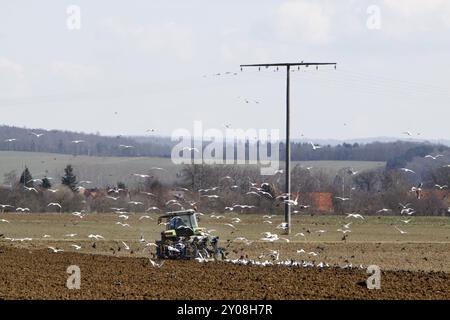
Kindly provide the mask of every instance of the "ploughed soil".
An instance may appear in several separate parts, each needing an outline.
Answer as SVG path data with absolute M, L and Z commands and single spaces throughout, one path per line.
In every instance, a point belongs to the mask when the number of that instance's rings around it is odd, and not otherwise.
M 221 262 L 200 263 L 196 261 L 165 261 L 161 267 L 153 267 L 148 258 L 120 257 L 69 252 L 52 253 L 48 250 L 32 250 L 0 246 L 0 299 L 203 299 L 287 299 L 291 300 L 298 299 L 450 299 L 450 274 L 442 272 L 404 271 L 381 271 L 381 289 L 369 290 L 364 283 L 368 276 L 365 270 L 357 269 L 325 268 L 296 268 L 277 266 L 266 267 L 234 265 Z M 69 290 L 66 286 L 68 276 L 67 268 L 72 265 L 80 266 L 81 273 L 81 288 Z

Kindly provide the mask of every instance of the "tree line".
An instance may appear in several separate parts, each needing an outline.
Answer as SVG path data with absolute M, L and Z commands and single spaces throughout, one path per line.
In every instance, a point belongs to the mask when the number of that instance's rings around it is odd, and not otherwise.
M 19 128 L 10 126 L 0 126 L 0 151 L 15 151 L 42 152 L 77 155 L 100 156 L 123 156 L 132 157 L 141 156 L 170 158 L 172 149 L 177 142 L 172 140 L 168 137 L 154 136 L 143 137 L 105 136 L 67 131 Z M 388 168 L 398 167 L 409 161 L 416 156 L 432 152 L 442 153 L 450 148 L 443 145 L 436 145 L 429 143 L 423 143 L 403 141 L 395 142 L 375 142 L 362 144 L 354 143 L 344 143 L 336 145 L 324 145 L 314 150 L 309 143 L 301 142 L 292 143 L 291 148 L 292 161 L 332 160 L 337 161 L 341 160 L 354 161 L 377 161 L 388 162 Z M 280 143 L 279 159 L 284 161 L 285 153 L 285 144 Z M 245 142 L 246 154 L 249 152 L 250 142 Z M 204 142 L 203 147 L 204 149 L 209 142 Z M 73 141 L 82 141 L 77 144 Z

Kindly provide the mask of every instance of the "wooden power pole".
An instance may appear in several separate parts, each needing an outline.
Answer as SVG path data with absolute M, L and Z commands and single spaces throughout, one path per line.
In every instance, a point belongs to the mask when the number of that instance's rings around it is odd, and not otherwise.
M 286 125 L 285 158 L 285 192 L 287 195 L 287 200 L 285 203 L 285 229 L 286 234 L 290 234 L 291 228 L 291 213 L 289 201 L 291 198 L 290 166 L 291 153 L 290 138 L 290 75 L 291 67 L 295 67 L 306 66 L 304 67 L 314 66 L 317 68 L 324 65 L 332 65 L 336 68 L 337 63 L 306 62 L 302 62 L 296 63 L 279 63 L 257 64 L 246 64 L 240 65 L 241 69 L 245 67 L 259 67 L 257 68 L 266 67 L 264 68 L 274 67 L 278 68 L 282 67 L 286 67 Z

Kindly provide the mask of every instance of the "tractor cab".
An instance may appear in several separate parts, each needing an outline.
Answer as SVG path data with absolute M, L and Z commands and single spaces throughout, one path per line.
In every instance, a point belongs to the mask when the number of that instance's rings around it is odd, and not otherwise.
M 218 236 L 211 236 L 205 233 L 205 229 L 198 227 L 197 216 L 195 211 L 191 209 L 181 211 L 169 212 L 159 217 L 158 224 L 164 223 L 166 226 L 165 230 L 161 232 L 161 239 L 156 241 L 156 256 L 160 259 L 182 259 L 186 260 L 199 258 L 200 259 L 224 259 L 225 256 L 224 249 L 218 247 Z
M 196 235 L 201 235 L 203 231 L 203 228 L 199 228 L 195 211 L 191 209 L 192 210 L 186 210 L 180 211 L 170 212 L 158 218 L 158 224 L 160 224 L 164 221 L 166 228 L 161 234 L 163 238 L 171 238 L 188 237 Z

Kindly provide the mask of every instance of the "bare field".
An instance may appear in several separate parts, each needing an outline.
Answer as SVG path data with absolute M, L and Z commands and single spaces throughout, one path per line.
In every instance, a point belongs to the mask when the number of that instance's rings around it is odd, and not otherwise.
M 400 217 L 368 217 L 364 220 L 347 219 L 343 216 L 294 216 L 292 234 L 284 237 L 276 227 L 282 220 L 281 216 L 272 217 L 273 224 L 264 224 L 262 215 L 223 214 L 224 218 L 217 219 L 206 215 L 200 218 L 200 224 L 220 236 L 221 246 L 226 247 L 229 259 L 246 258 L 254 259 L 270 250 L 279 250 L 281 260 L 288 259 L 328 263 L 332 269 L 242 266 L 223 263 L 199 263 L 195 261 L 168 261 L 160 268 L 152 268 L 148 260 L 155 247 L 146 247 L 138 241 L 142 236 L 149 242 L 158 239 L 162 226 L 156 225 L 157 215 L 142 219 L 140 215 L 131 215 L 127 222 L 131 227 L 123 227 L 114 223 L 122 220 L 113 214 L 92 214 L 80 219 L 69 214 L 0 214 L 0 218 L 10 222 L 0 222 L 0 298 L 97 299 L 327 299 L 373 299 L 450 299 L 450 225 L 448 217 L 415 217 L 409 224 L 403 224 Z M 375 292 L 360 285 L 366 279 L 365 268 L 373 264 L 380 266 L 382 273 L 382 289 Z M 80 265 L 83 275 L 82 290 L 70 291 L 65 288 L 66 268 L 72 264 Z M 285 238 L 271 243 L 259 240 L 266 231 L 279 234 Z M 345 242 L 337 230 L 350 221 L 352 230 Z M 105 240 L 93 241 L 87 238 L 90 233 L 104 236 Z M 241 223 L 235 223 L 236 229 L 226 226 L 234 217 L 240 217 Z M 234 239 L 242 236 L 254 242 L 248 245 Z M 48 246 L 60 247 L 64 252 L 52 253 Z M 350 264 L 357 268 L 349 270 L 339 268 Z M 393 227 L 397 226 L 408 233 L 402 234 Z M 71 244 L 82 245 L 78 252 Z M 122 240 L 131 248 L 127 251 Z M 307 237 L 295 235 L 301 232 Z M 306 253 L 297 253 L 302 248 Z M 316 256 L 307 255 L 315 251 Z
M 450 299 L 450 275 L 446 273 L 427 273 L 421 272 L 387 271 L 382 272 L 382 288 L 378 290 L 369 290 L 361 284 L 367 276 L 363 270 L 300 268 L 240 266 L 221 263 L 209 263 L 203 264 L 192 261 L 168 261 L 160 268 L 152 268 L 146 258 L 113 257 L 101 255 L 91 255 L 65 252 L 53 255 L 46 250 L 34 251 L 0 247 L 0 298 L 5 299 L 204 299 L 221 299 L 225 300 L 240 299 L 366 299 Z M 81 270 L 81 290 L 68 290 L 65 286 L 67 275 L 66 270 L 69 265 L 78 265 Z

